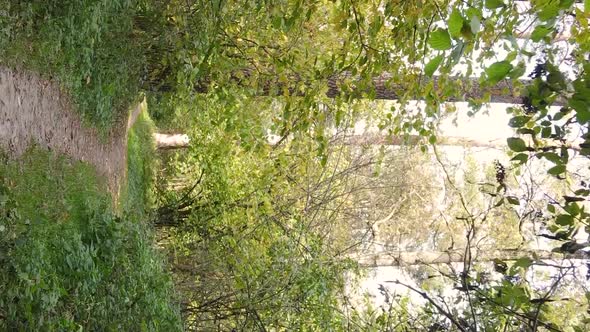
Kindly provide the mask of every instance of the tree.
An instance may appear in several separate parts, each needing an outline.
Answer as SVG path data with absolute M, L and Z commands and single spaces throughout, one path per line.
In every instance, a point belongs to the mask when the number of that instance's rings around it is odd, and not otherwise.
M 189 219 L 189 227 L 178 230 L 178 252 L 188 252 L 188 257 L 198 257 L 213 245 L 213 252 L 226 258 L 228 252 L 251 263 L 255 273 L 239 265 L 239 261 L 225 262 L 218 257 L 211 257 L 227 282 L 224 290 L 239 289 L 239 294 L 230 294 L 231 301 L 208 313 L 217 321 L 225 317 L 241 317 L 225 326 L 282 327 L 275 319 L 274 303 L 249 312 L 242 302 L 251 303 L 253 294 L 258 299 L 273 299 L 289 292 L 280 291 L 281 283 L 263 284 L 252 294 L 252 282 L 256 283 L 268 269 L 264 262 L 298 261 L 302 266 L 314 265 L 318 260 L 300 261 L 296 255 L 326 259 L 330 251 L 317 220 L 329 220 L 332 203 L 347 204 L 346 200 L 321 199 L 338 197 L 331 185 L 342 184 L 339 178 L 325 176 L 338 170 L 338 155 L 329 143 L 329 130 L 350 128 L 363 113 L 366 100 L 395 97 L 400 102 L 373 117 L 383 129 L 394 136 L 415 135 L 436 143 L 436 121 L 443 112 L 441 106 L 448 101 L 469 100 L 474 110 L 489 98 L 485 93 L 473 92 L 475 85 L 467 86 L 474 73 L 481 72 L 476 91 L 493 90 L 492 96 L 508 95 L 502 100 L 515 102 L 516 91 L 523 88 L 521 106 L 510 110 L 515 115 L 510 123 L 519 136 L 507 140 L 515 164 L 526 164 L 532 155 L 553 163 L 547 174 L 563 179 L 567 174 L 571 147 L 582 155 L 588 156 L 588 9 L 572 1 L 536 1 L 525 7 L 501 1 L 385 2 L 383 4 L 359 3 L 350 1 L 308 3 L 299 1 L 275 1 L 269 7 L 250 2 L 178 2 L 162 9 L 161 15 L 147 16 L 147 22 L 165 19 L 166 24 L 144 24 L 146 32 L 153 28 L 163 30 L 150 35 L 171 38 L 155 38 L 147 49 L 156 50 L 147 74 L 148 84 L 155 91 L 171 93 L 180 105 L 200 105 L 193 127 L 204 140 L 191 147 L 191 156 L 184 157 L 208 172 L 202 185 L 204 201 Z M 467 310 L 448 310 L 432 301 L 424 310 L 439 313 L 442 325 L 449 323 L 459 330 L 477 329 L 478 326 L 510 326 L 510 320 L 535 330 L 539 325 L 548 329 L 556 329 L 540 316 L 549 314 L 549 306 L 532 302 L 525 283 L 495 283 L 483 293 L 474 293 L 466 286 Z M 588 224 L 588 215 L 581 203 L 589 194 L 586 182 L 552 201 L 546 212 L 553 217 L 547 223 L 547 234 L 571 244 L 578 229 Z M 303 294 L 314 294 L 314 285 L 303 274 L 297 274 L 301 293 L 289 295 L 289 305 L 281 308 L 289 312 L 290 305 L 299 309 L 316 301 L 334 303 L 323 297 L 305 297 Z M 498 184 L 490 193 L 496 205 L 520 204 L 519 198 L 506 194 L 507 185 L 498 172 Z M 534 26 L 530 34 L 532 45 L 512 40 L 516 31 L 531 20 Z M 466 248 L 471 248 L 476 229 L 473 212 L 461 216 L 467 225 Z M 272 148 L 266 144 L 266 128 L 282 137 L 294 137 L 288 143 Z M 554 41 L 566 28 L 572 32 L 567 42 L 576 50 L 567 55 Z M 453 276 L 463 284 L 478 276 L 470 264 L 464 264 L 463 271 Z M 526 72 L 526 63 L 540 62 L 526 82 L 519 81 Z M 574 128 L 581 130 L 582 141 L 570 142 L 566 133 Z M 277 256 L 265 256 L 269 243 L 285 249 Z M 513 270 L 523 274 L 531 266 L 520 261 Z M 572 73 L 565 73 L 556 64 L 568 61 Z M 424 100 L 424 108 L 408 107 L 409 101 Z M 295 319 L 285 328 L 300 328 L 303 321 Z M 261 223 L 273 225 L 269 232 L 259 233 Z M 203 308 L 190 303 L 194 316 Z M 558 113 L 549 108 L 552 104 L 564 106 Z M 488 310 L 496 316 L 487 317 L 477 313 Z M 457 80 L 457 71 L 469 80 Z M 320 315 L 309 326 L 317 326 Z M 183 106 L 187 114 L 195 109 Z M 331 316 L 331 323 L 343 317 Z M 207 93 L 196 97 L 195 91 Z M 246 234 L 256 234 L 256 241 Z M 214 272 L 206 270 L 200 277 Z
M 366 257 L 359 257 L 357 260 L 359 264 L 365 267 L 394 266 L 440 264 L 461 263 L 465 262 L 466 258 L 465 250 L 454 250 L 443 252 L 429 252 L 425 251 L 415 252 L 388 252 Z M 472 253 L 471 262 L 486 261 L 515 261 L 526 258 L 540 261 L 547 260 L 578 259 L 583 260 L 588 258 L 588 254 L 582 251 L 578 251 L 571 253 L 557 253 L 549 251 L 537 250 L 500 249 L 489 252 L 484 251 L 477 253 Z

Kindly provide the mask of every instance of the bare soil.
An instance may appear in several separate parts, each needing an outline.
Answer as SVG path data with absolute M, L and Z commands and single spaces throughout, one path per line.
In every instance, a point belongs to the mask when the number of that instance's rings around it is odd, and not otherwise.
M 25 71 L 17 71 L 0 66 L 0 148 L 8 153 L 9 157 L 17 157 L 24 153 L 32 144 L 94 165 L 98 173 L 106 178 L 109 190 L 113 195 L 113 200 L 117 201 L 126 170 L 126 160 L 127 130 L 131 125 L 141 109 L 137 106 L 128 122 L 114 126 L 107 138 L 101 136 L 97 130 L 83 124 L 81 117 L 74 110 L 73 105 L 66 94 L 62 91 L 57 83 L 44 79 L 37 74 Z

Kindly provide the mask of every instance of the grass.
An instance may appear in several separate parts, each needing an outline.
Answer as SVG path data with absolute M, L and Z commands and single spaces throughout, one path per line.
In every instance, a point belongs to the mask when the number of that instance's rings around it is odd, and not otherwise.
M 0 330 L 62 331 L 97 330 L 151 330 L 174 331 L 183 328 L 178 310 L 174 304 L 172 282 L 161 257 L 155 248 L 151 226 L 144 221 L 153 204 L 154 169 L 157 165 L 152 137 L 155 126 L 144 109 L 129 132 L 127 183 L 123 191 L 119 213 L 115 213 L 104 179 L 99 178 L 92 166 L 34 148 L 17 160 L 10 160 L 0 152 Z M 105 137 L 115 125 L 123 125 L 129 107 L 139 101 L 140 77 L 146 61 L 133 27 L 137 0 L 0 0 L 0 65 L 37 72 L 47 78 L 56 80 L 71 98 L 87 125 L 96 127 Z
M 46 77 L 56 79 L 69 94 L 87 123 L 99 128 L 104 135 L 118 121 L 123 120 L 125 112 L 138 96 L 141 69 L 144 61 L 133 31 L 134 0 L 36 0 L 32 1 L 14 0 L 0 0 L 0 63 L 11 67 L 28 69 L 41 73 Z
M 181 322 L 177 308 L 171 304 L 172 288 L 169 276 L 163 268 L 163 261 L 154 248 L 150 227 L 131 216 L 117 217 L 112 213 L 110 196 L 105 189 L 104 181 L 97 177 L 93 168 L 86 164 L 77 162 L 36 149 L 32 149 L 17 161 L 2 158 L 0 165 L 0 272 L 0 330 L 26 330 L 61 331 L 102 329 L 107 330 L 181 330 Z M 135 202 L 145 195 L 129 192 Z M 130 185 L 130 191 L 137 187 Z
M 157 166 L 157 159 L 153 137 L 155 130 L 155 126 L 148 114 L 146 103 L 141 104 L 142 109 L 137 118 L 134 124 L 130 129 L 128 134 L 127 151 L 127 184 L 123 191 L 121 201 L 123 205 L 122 210 L 128 213 L 143 213 L 152 209 L 155 202 L 155 198 L 153 194 L 154 178 L 155 175 L 154 170 Z

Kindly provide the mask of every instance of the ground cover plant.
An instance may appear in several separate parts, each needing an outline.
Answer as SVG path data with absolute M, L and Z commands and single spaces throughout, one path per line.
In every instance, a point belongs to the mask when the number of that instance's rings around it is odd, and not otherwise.
M 125 0 L 45 1 L 23 1 L 1 0 L 0 9 L 0 64 L 39 72 L 47 78 L 57 80 L 64 90 L 72 99 L 80 112 L 89 125 L 97 127 L 106 133 L 116 122 L 125 120 L 126 111 L 138 98 L 143 57 L 133 36 L 133 26 L 134 2 Z
M 172 302 L 172 287 L 170 278 L 163 268 L 162 259 L 153 246 L 153 234 L 147 224 L 130 215 L 116 216 L 112 211 L 110 196 L 91 166 L 33 148 L 17 161 L 3 160 L 0 166 L 1 205 L 0 244 L 0 264 L 2 268 L 0 279 L 0 327 L 4 330 L 86 330 L 95 328 L 133 330 L 139 328 L 149 330 L 177 330 L 181 327 L 177 309 Z
M 0 324 L 7 329 L 106 329 L 258 331 L 409 331 L 537 331 L 588 330 L 590 295 L 581 272 L 589 260 L 588 166 L 590 151 L 590 2 L 567 0 L 358 1 L 140 0 L 0 1 L 0 65 L 38 73 L 58 83 L 88 127 L 97 127 L 105 139 L 127 141 L 127 171 L 114 207 L 91 166 L 34 148 L 22 157 L 5 158 L 1 166 L 0 263 Z M 442 135 L 438 126 L 447 118 L 481 114 L 483 104 L 500 102 L 498 113 L 509 114 L 507 137 L 502 155 L 483 170 L 467 165 L 457 173 L 446 168 L 441 146 L 465 144 Z M 379 284 L 385 303 L 377 309 L 348 296 L 358 272 L 382 267 L 411 271 L 412 282 L 387 279 L 422 300 L 413 304 L 410 296 L 395 296 Z M 187 134 L 191 141 L 170 151 L 158 151 L 151 137 L 158 127 Z M 146 94 L 153 123 L 143 109 L 136 124 L 117 137 L 108 134 L 124 127 L 128 108 Z M 382 251 L 367 259 L 358 253 L 377 244 Z M 358 133 L 359 124 L 375 132 Z M 415 149 L 425 154 L 411 159 Z

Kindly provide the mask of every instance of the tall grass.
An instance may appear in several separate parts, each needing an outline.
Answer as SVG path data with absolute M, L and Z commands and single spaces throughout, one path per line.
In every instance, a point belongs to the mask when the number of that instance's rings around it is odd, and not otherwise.
M 111 213 L 110 198 L 91 167 L 82 163 L 56 157 L 50 153 L 33 149 L 17 161 L 2 160 L 0 167 L 0 330 L 64 331 L 77 330 L 155 330 L 172 331 L 181 329 L 181 321 L 177 309 L 172 303 L 172 285 L 168 274 L 164 271 L 161 257 L 154 248 L 151 230 L 145 223 L 132 221 L 133 216 L 117 217 Z
M 123 211 L 127 211 L 128 213 L 141 214 L 146 211 L 153 209 L 155 202 L 154 191 L 153 193 L 155 173 L 154 170 L 158 165 L 153 134 L 155 130 L 155 126 L 148 114 L 146 104 L 142 103 L 142 109 L 135 122 L 128 132 L 127 153 L 127 182 L 122 194 Z

